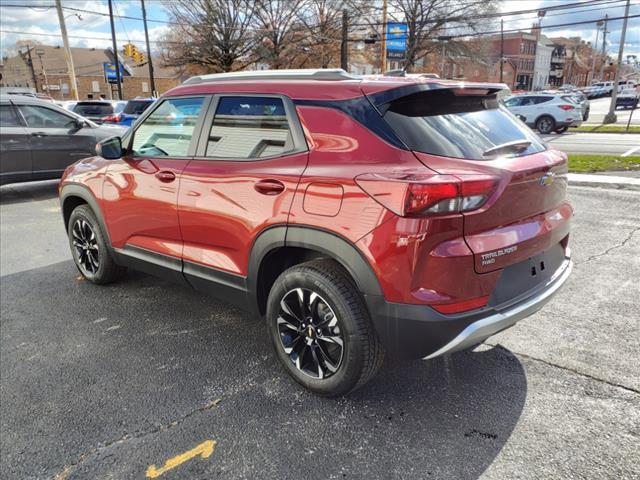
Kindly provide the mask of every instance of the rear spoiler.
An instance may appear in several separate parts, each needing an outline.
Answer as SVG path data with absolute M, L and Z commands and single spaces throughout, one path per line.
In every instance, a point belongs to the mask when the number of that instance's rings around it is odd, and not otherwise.
M 396 100 L 416 93 L 443 90 L 454 90 L 459 91 L 458 95 L 465 95 L 465 90 L 468 91 L 467 95 L 491 97 L 504 90 L 509 90 L 509 87 L 503 83 L 458 82 L 451 81 L 443 82 L 431 82 L 425 83 L 417 83 L 390 89 L 371 94 L 366 94 L 368 98 L 379 111 L 387 110 L 385 106 Z

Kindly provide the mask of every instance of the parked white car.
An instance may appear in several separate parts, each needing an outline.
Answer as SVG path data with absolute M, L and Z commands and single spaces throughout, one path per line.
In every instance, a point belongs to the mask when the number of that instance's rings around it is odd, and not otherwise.
M 536 128 L 541 134 L 548 134 L 553 132 L 562 133 L 567 130 L 570 126 L 579 126 L 582 122 L 582 110 L 581 106 L 568 98 L 564 98 L 566 94 L 561 95 L 543 94 L 525 94 L 509 97 L 503 102 L 505 106 L 531 128 Z

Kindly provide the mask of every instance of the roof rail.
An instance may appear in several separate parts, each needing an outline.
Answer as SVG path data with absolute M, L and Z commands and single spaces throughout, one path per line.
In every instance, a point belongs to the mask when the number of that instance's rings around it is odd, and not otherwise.
M 342 69 L 291 69 L 287 70 L 270 70 L 248 71 L 242 71 L 202 75 L 192 77 L 183 82 L 183 85 L 203 83 L 232 81 L 243 80 L 315 80 L 328 81 L 351 80 L 361 79 L 359 76 L 352 75 Z

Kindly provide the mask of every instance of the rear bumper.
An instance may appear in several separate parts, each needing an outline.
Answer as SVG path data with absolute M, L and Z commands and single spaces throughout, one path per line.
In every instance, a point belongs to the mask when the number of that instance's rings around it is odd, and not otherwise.
M 547 281 L 528 292 L 524 298 L 520 297 L 493 307 L 489 307 L 469 313 L 454 315 L 443 315 L 426 306 L 387 302 L 381 297 L 365 297 L 378 333 L 385 347 L 392 352 L 403 357 L 429 359 L 471 347 L 480 343 L 489 337 L 512 326 L 516 323 L 541 309 L 557 292 L 569 277 L 572 269 L 572 263 L 568 255 Z

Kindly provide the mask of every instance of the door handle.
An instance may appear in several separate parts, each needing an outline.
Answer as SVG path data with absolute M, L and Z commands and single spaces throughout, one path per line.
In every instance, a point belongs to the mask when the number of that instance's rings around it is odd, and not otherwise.
M 32 134 L 31 132 L 31 136 L 38 137 L 43 137 L 47 136 L 46 132 L 33 132 Z
M 285 185 L 281 182 L 277 180 L 268 179 L 259 181 L 254 185 L 254 189 L 259 193 L 266 195 L 277 195 L 284 191 Z
M 160 171 L 155 174 L 155 177 L 160 180 L 160 181 L 165 183 L 169 183 L 175 180 L 176 176 L 173 172 L 169 171 Z

